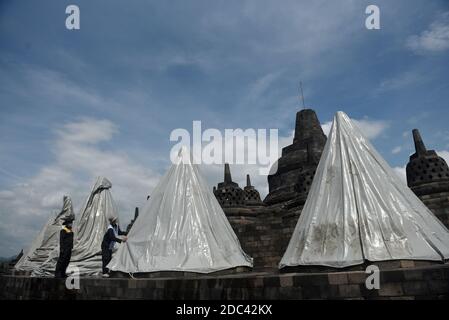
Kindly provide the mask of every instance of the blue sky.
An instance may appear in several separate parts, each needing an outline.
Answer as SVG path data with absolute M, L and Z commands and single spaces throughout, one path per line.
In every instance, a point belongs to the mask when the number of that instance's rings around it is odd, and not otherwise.
M 193 120 L 201 120 L 204 128 L 278 128 L 283 146 L 290 142 L 296 112 L 301 108 L 298 96 L 298 82 L 303 81 L 306 105 L 314 109 L 326 129 L 335 111 L 342 110 L 358 122 L 386 160 L 402 175 L 412 149 L 411 129 L 419 128 L 428 147 L 449 159 L 449 71 L 449 4 L 446 0 L 332 1 L 196 1 L 24 1 L 2 0 L 0 7 L 0 256 L 11 256 L 29 243 L 47 219 L 61 207 L 63 194 L 70 194 L 78 211 L 97 175 L 105 175 L 113 182 L 112 191 L 120 210 L 123 225 L 129 222 L 135 206 L 140 206 L 169 165 L 170 133 L 175 128 L 191 129 Z M 243 185 L 246 171 L 254 174 L 253 181 L 264 195 L 267 189 L 266 177 L 256 175 L 253 167 L 233 166 L 233 178 Z M 77 3 L 81 12 L 81 30 L 71 32 L 65 28 L 65 7 Z M 379 5 L 381 13 L 381 30 L 365 29 L 365 7 L 370 4 Z M 221 168 L 204 168 L 211 186 L 222 180 Z

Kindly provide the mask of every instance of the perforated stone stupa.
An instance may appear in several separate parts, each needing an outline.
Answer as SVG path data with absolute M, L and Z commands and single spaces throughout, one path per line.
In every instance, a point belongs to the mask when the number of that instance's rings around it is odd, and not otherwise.
M 407 184 L 412 190 L 441 221 L 449 228 L 449 168 L 445 160 L 437 155 L 434 150 L 427 150 L 422 139 L 418 129 L 413 129 L 413 136 L 416 153 L 412 154 L 406 168 L 407 180 Z
M 214 187 L 213 192 L 216 197 L 222 208 L 241 207 L 245 205 L 244 193 L 237 183 L 233 182 L 232 179 L 229 165 L 230 164 L 226 163 L 224 169 L 224 181 L 218 184 L 217 188 Z
M 251 175 L 247 174 L 247 184 L 244 188 L 244 196 L 245 206 L 258 206 L 263 205 L 259 192 L 255 189 L 255 187 L 251 185 L 250 176 Z

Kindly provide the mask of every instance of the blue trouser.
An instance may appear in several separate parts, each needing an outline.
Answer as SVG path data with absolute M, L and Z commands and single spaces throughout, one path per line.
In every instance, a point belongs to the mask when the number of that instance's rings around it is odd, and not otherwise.
M 102 264 L 103 274 L 107 274 L 109 271 L 109 269 L 107 267 L 112 258 L 112 250 L 111 250 L 107 247 L 102 246 Z

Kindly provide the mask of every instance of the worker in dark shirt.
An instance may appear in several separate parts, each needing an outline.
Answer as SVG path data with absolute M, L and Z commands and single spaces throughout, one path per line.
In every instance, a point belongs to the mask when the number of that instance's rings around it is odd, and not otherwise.
M 74 237 L 72 229 L 73 217 L 69 216 L 69 217 L 65 218 L 63 223 L 63 227 L 60 233 L 60 252 L 58 260 L 56 265 L 55 276 L 57 278 L 67 278 L 66 270 L 70 262 L 72 252 L 73 244 L 73 237 Z
M 107 231 L 104 236 L 101 247 L 102 251 L 103 276 L 104 277 L 109 277 L 109 270 L 107 267 L 108 263 L 112 260 L 112 252 L 116 242 L 120 243 L 127 240 L 126 235 L 127 233 L 120 230 L 120 228 L 117 223 L 117 217 L 109 219 L 110 223 L 108 227 Z M 117 237 L 122 235 L 126 236 L 122 239 Z

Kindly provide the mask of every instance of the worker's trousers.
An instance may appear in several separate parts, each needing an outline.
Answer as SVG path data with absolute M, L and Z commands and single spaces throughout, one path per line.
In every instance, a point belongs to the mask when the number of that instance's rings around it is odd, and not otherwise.
M 65 278 L 67 277 L 66 272 L 66 270 L 70 262 L 72 251 L 73 250 L 63 250 L 65 251 L 61 251 L 56 265 L 55 276 L 57 278 Z
M 109 271 L 109 269 L 107 267 L 112 258 L 112 250 L 111 250 L 108 248 L 102 247 L 102 264 L 103 274 L 107 274 Z

